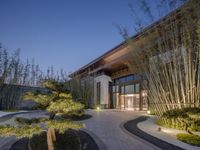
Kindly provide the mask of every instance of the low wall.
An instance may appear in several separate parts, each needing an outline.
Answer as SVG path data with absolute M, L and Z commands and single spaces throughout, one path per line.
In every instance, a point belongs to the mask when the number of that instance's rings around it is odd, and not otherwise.
M 19 109 L 17 108 L 24 109 L 31 109 L 31 107 L 35 106 L 35 104 L 34 102 L 30 100 L 31 101 L 24 101 L 22 100 L 22 96 L 27 92 L 31 92 L 38 91 L 47 92 L 48 90 L 44 88 L 36 87 L 25 86 L 17 85 L 4 84 L 0 85 L 0 110 L 13 109 Z

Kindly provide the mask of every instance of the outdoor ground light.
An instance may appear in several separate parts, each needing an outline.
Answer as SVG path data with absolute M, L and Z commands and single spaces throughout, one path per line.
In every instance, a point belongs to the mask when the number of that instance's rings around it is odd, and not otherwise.
M 151 112 L 150 109 L 149 111 L 148 109 L 147 114 L 149 114 L 150 116 Z
M 96 109 L 99 110 L 100 110 L 100 107 L 98 105 Z

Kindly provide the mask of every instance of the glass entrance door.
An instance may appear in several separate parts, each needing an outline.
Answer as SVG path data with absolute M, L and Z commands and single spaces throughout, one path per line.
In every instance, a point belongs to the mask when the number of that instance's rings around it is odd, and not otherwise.
M 140 94 L 134 94 L 133 99 L 134 99 L 133 106 L 134 110 L 140 110 Z
M 121 97 L 121 109 L 132 110 L 139 110 L 140 104 L 140 95 L 138 94 L 129 94 L 125 95 L 121 95 L 120 99 Z
M 111 84 L 111 89 L 110 87 L 111 95 L 111 108 L 115 108 L 133 110 L 142 110 L 144 106 L 145 108 L 146 101 L 141 101 L 143 100 L 143 96 L 141 92 L 142 90 L 140 83 L 141 82 L 136 81 L 132 82 L 117 82 L 116 83 L 117 79 L 114 84 Z M 144 102 L 145 104 L 143 104 Z
M 125 103 L 126 109 L 131 110 L 133 110 L 133 101 L 134 97 L 132 96 L 126 96 L 125 99 Z

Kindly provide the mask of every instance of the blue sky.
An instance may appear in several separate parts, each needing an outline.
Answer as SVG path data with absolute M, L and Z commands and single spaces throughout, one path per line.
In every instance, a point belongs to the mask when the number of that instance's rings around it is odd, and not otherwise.
M 117 24 L 127 28 L 130 34 L 134 34 L 134 23 L 128 4 L 130 1 L 136 9 L 137 16 L 142 16 L 144 21 L 148 22 L 148 19 L 141 14 L 140 8 L 137 0 L 0 0 L 0 43 L 10 51 L 19 48 L 21 49 L 21 58 L 24 60 L 34 58 L 36 63 L 40 65 L 42 69 L 44 69 L 52 65 L 57 69 L 63 68 L 66 72 L 73 72 L 123 41 L 123 39 L 119 33 L 118 29 L 112 24 Z M 146 0 L 152 4 L 158 0 Z

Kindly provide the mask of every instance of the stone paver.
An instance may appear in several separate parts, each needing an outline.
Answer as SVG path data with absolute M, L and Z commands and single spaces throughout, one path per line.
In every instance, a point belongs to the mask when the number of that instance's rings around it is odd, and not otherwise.
M 133 119 L 145 114 L 144 112 L 130 111 L 124 111 L 108 110 L 96 111 L 90 110 L 85 113 L 87 113 L 93 116 L 91 119 L 86 120 L 82 121 L 85 125 L 86 129 L 93 133 L 96 136 L 104 143 L 107 148 L 107 150 L 158 150 L 159 148 L 143 140 L 124 131 L 122 124 L 129 120 Z

